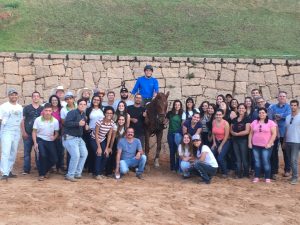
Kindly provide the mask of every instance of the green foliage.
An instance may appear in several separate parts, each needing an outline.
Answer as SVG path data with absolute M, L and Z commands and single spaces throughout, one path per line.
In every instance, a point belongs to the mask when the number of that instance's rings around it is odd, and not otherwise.
M 153 0 L 149 1 L 145 0 L 32 0 L 12 1 L 0 0 L 0 12 L 5 9 L 5 5 L 15 6 L 13 15 L 9 22 L 0 20 L 0 51 L 30 51 L 100 53 L 128 55 L 196 56 L 232 56 L 265 57 L 269 55 L 281 57 L 288 55 L 300 56 L 300 5 L 298 0 L 274 0 L 270 1 L 244 0 Z

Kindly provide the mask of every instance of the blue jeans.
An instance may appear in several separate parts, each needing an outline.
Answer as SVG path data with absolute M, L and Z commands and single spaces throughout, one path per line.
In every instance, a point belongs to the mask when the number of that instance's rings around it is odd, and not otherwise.
M 190 176 L 190 173 L 191 163 L 187 161 L 183 161 L 183 159 L 180 163 L 181 170 L 183 171 L 183 176 L 186 177 Z
M 91 143 L 90 143 L 94 153 L 95 159 L 95 161 L 93 175 L 97 176 L 98 175 L 103 175 L 106 167 L 107 162 L 109 158 L 109 156 L 106 156 L 104 153 L 107 143 L 106 144 L 106 139 L 100 143 L 102 151 L 101 157 L 96 154 L 97 150 L 97 144 L 95 139 L 91 138 Z
M 170 167 L 171 171 L 175 170 L 176 171 L 178 170 L 179 164 L 177 156 L 177 148 L 178 148 L 176 143 L 175 142 L 175 137 L 176 133 L 168 133 L 167 138 L 168 143 L 170 152 Z
M 249 158 L 248 143 L 248 139 L 233 139 L 233 147 L 236 159 L 236 171 L 238 176 L 240 177 L 244 176 L 248 177 L 249 175 Z
M 279 143 L 281 144 L 281 148 L 283 144 L 283 137 L 279 137 L 281 138 L 276 138 L 274 142 L 273 149 L 271 157 L 271 172 L 272 174 L 276 174 L 278 173 L 279 163 L 279 158 L 278 154 L 279 150 Z M 290 172 L 291 168 L 290 160 L 287 153 L 283 147 L 282 149 L 283 153 L 284 161 L 284 172 Z
M 85 143 L 81 137 L 69 137 L 68 139 L 63 141 L 63 145 L 67 150 L 70 155 L 70 160 L 68 168 L 68 171 L 66 176 L 70 178 L 74 178 L 74 176 L 81 176 L 82 171 L 88 154 Z
M 143 173 L 144 171 L 144 169 L 147 159 L 146 155 L 142 155 L 138 161 L 136 158 L 121 160 L 120 161 L 120 172 L 121 174 L 125 174 L 128 173 L 129 169 L 130 168 L 134 167 L 138 167 L 138 169 L 136 173 L 138 175 Z
M 298 177 L 298 160 L 300 149 L 300 143 L 291 143 L 287 142 L 286 145 L 286 149 L 287 155 L 289 158 L 291 163 L 292 173 L 292 177 L 293 179 L 297 179 Z
M 60 137 L 55 140 L 55 145 L 57 156 L 56 169 L 60 169 L 63 170 L 64 162 L 64 148 L 62 144 L 62 137 Z
M 12 169 L 15 162 L 16 157 L 17 153 L 18 145 L 20 137 L 20 130 L 10 131 L 5 130 L 1 130 L 1 146 L 2 150 L 1 157 L 1 169 L 2 175 L 6 175 L 8 176 Z
M 272 148 L 267 149 L 263 147 L 253 146 L 253 152 L 255 163 L 255 177 L 259 178 L 260 177 L 261 167 L 264 167 L 265 179 L 270 179 L 271 175 L 271 165 L 270 160 L 272 152 Z
M 218 141 L 216 142 L 217 146 L 212 150 L 217 160 L 221 170 L 222 174 L 227 175 L 228 172 L 227 167 L 227 161 L 226 157 L 230 147 L 230 143 L 231 143 L 228 139 L 224 144 L 219 154 L 218 149 L 222 141 Z
M 212 176 L 214 176 L 216 174 L 217 170 L 217 168 L 215 168 L 209 165 L 205 164 L 205 163 L 198 160 L 199 161 L 196 161 L 194 165 L 194 169 L 198 172 L 200 176 L 203 180 L 203 181 L 208 182 L 211 180 Z
M 31 135 L 28 135 L 28 138 L 24 139 L 23 138 L 24 150 L 24 160 L 23 171 L 27 173 L 30 173 L 31 169 L 31 154 L 32 148 L 34 144 Z M 35 160 L 37 168 L 38 168 L 38 162 L 37 157 L 35 152 Z
M 55 141 L 46 141 L 40 138 L 37 138 L 38 148 L 39 150 L 38 155 L 39 165 L 38 169 L 39 173 L 39 176 L 45 176 L 48 171 L 56 164 L 57 160 L 57 154 L 56 150 Z

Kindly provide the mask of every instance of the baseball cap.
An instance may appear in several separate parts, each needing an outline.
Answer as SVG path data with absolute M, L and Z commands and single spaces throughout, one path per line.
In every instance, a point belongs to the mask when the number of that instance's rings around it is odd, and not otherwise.
M 151 65 L 147 65 L 144 67 L 144 71 L 149 70 L 151 70 L 153 73 L 153 67 Z
M 8 95 L 10 95 L 14 93 L 18 94 L 17 90 L 14 88 L 9 88 L 7 92 Z
M 120 94 L 122 92 L 128 92 L 128 89 L 126 87 L 122 87 L 120 90 Z
M 196 134 L 192 136 L 192 141 L 199 140 L 201 141 L 201 139 L 200 135 Z
M 74 96 L 72 92 L 71 91 L 67 91 L 64 97 L 65 99 L 70 98 L 74 98 Z

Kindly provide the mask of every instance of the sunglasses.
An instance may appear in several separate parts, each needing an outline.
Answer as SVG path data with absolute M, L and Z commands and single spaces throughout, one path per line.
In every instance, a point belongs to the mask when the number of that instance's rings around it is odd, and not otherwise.
M 292 124 L 294 117 L 291 117 L 290 124 Z
M 260 125 L 259 128 L 259 132 L 262 132 L 262 125 Z

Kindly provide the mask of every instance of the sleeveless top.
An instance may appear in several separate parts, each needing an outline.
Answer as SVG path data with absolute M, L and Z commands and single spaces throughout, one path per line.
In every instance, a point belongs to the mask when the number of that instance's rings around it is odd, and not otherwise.
M 216 126 L 216 122 L 215 120 L 213 121 L 212 132 L 215 136 L 216 140 L 220 141 L 224 139 L 225 135 L 225 127 L 226 121 L 223 119 L 220 125 L 220 127 L 218 127 Z

